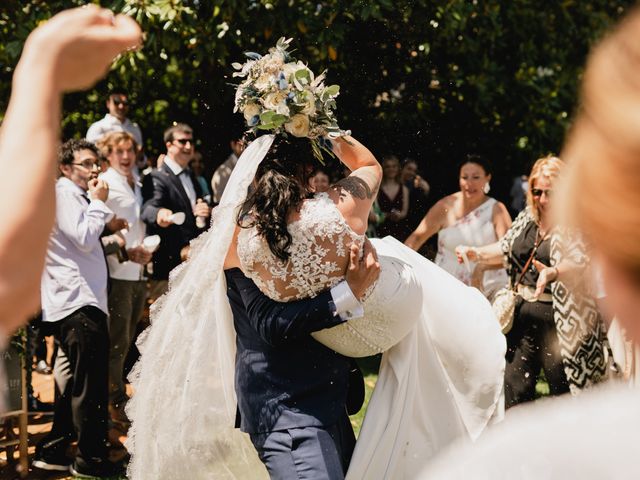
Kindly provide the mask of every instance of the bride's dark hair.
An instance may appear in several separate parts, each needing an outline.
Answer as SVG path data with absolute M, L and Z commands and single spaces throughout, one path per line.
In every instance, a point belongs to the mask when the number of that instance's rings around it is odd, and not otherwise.
M 272 253 L 282 261 L 288 261 L 292 238 L 287 228 L 289 215 L 300 208 L 304 199 L 311 195 L 308 179 L 313 175 L 315 164 L 310 142 L 307 138 L 285 137 L 278 135 L 268 153 L 258 167 L 253 188 L 240 210 L 237 223 L 241 228 L 250 228 L 255 226 L 259 234 L 265 238 Z

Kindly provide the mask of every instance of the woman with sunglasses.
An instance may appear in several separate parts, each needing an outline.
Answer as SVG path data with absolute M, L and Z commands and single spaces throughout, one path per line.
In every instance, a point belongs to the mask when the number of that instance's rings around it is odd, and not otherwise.
M 516 219 L 503 238 L 498 242 L 482 247 L 459 246 L 456 251 L 460 262 L 465 255 L 469 260 L 488 265 L 506 264 L 512 286 L 516 285 L 518 296 L 512 329 L 506 334 L 507 346 L 505 377 L 505 408 L 535 399 L 538 373 L 543 370 L 552 395 L 559 395 L 570 391 L 574 393 L 606 377 L 606 365 L 604 353 L 605 329 L 594 300 L 585 291 L 579 280 L 583 279 L 587 261 L 580 239 L 557 227 L 551 214 L 554 185 L 565 163 L 557 157 L 547 156 L 536 161 L 529 176 L 530 188 L 527 194 L 527 207 Z

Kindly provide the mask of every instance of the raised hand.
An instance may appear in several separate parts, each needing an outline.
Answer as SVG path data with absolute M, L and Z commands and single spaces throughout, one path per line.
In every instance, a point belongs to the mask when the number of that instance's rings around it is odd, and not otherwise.
M 124 15 L 115 15 L 109 10 L 100 8 L 91 4 L 82 7 L 64 11 L 56 15 L 32 33 L 27 40 L 19 68 L 26 70 L 24 74 L 32 76 L 37 72 L 43 72 L 43 78 L 53 83 L 54 88 L 60 93 L 88 88 L 105 75 L 114 58 L 123 51 L 138 47 L 142 39 L 140 27 L 134 20 Z
M 109 192 L 109 188 L 107 183 L 100 179 L 95 178 L 88 181 L 88 187 L 90 198 L 97 200 L 106 201 L 108 197 Z

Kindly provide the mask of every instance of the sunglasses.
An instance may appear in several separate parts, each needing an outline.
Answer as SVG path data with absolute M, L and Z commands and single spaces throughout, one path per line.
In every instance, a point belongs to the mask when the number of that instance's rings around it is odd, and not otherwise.
M 117 105 L 119 105 L 128 106 L 129 104 L 128 100 L 124 98 L 118 97 L 112 97 L 112 102 Z
M 549 189 L 548 190 L 536 189 L 535 188 L 531 190 L 531 192 L 533 197 L 541 197 L 543 193 L 549 198 L 553 195 L 553 190 Z
M 192 146 L 194 144 L 194 140 L 192 139 L 174 139 L 174 141 L 179 143 L 184 146 L 185 145 L 189 142 Z

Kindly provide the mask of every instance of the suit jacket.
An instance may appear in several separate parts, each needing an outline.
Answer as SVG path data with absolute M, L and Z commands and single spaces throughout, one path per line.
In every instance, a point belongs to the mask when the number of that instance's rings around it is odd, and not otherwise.
M 264 295 L 238 268 L 225 271 L 228 296 L 233 314 L 236 333 L 236 360 L 235 385 L 241 419 L 240 429 L 251 434 L 309 426 L 329 426 L 335 424 L 340 416 L 344 414 L 352 360 L 331 350 L 314 340 L 308 333 L 334 326 L 344 321 L 334 313 L 335 308 L 329 291 L 324 292 L 314 298 L 285 303 L 275 302 Z
M 147 235 L 158 234 L 161 238 L 160 246 L 153 256 L 153 279 L 167 279 L 170 271 L 181 263 L 180 254 L 181 249 L 189 244 L 189 242 L 206 229 L 197 228 L 190 201 L 180 180 L 168 166 L 164 165 L 144 177 L 142 191 L 144 203 L 142 207 L 141 217 L 147 226 Z M 181 225 L 171 225 L 165 228 L 159 227 L 156 222 L 157 215 L 159 208 L 167 208 L 174 212 L 184 212 L 186 216 L 185 222 Z M 204 197 L 200 184 L 191 172 L 191 178 L 198 198 Z

